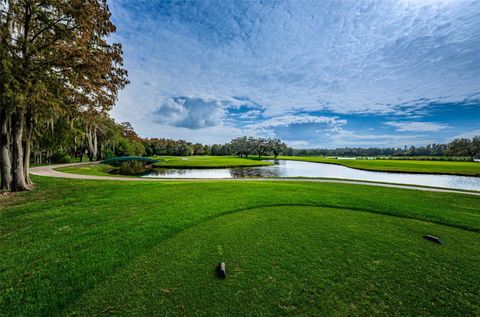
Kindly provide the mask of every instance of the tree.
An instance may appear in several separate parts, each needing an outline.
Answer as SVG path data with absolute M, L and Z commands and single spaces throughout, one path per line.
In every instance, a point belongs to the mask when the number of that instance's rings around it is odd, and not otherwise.
M 474 153 L 472 157 L 472 161 L 474 158 L 474 157 L 478 157 L 480 154 L 480 136 L 477 136 L 472 139 L 472 149 Z
M 204 145 L 200 144 L 201 143 L 197 143 L 193 145 L 193 151 L 194 151 L 193 155 L 203 155 L 205 154 L 205 150 Z
M 253 151 L 257 154 L 259 158 L 266 153 L 269 149 L 269 142 L 267 139 L 261 138 L 257 138 L 252 140 L 252 147 Z
M 448 146 L 448 151 L 450 155 L 459 156 L 468 156 L 472 161 L 479 152 L 480 154 L 480 136 L 476 136 L 472 140 L 465 138 L 459 138 L 452 141 Z
M 245 137 L 240 137 L 233 139 L 230 143 L 230 145 L 232 149 L 237 155 L 242 156 L 244 155 L 247 159 L 249 154 L 251 154 L 254 148 L 254 143 L 255 139 L 253 137 L 249 137 L 243 136 Z
M 275 160 L 279 154 L 287 149 L 287 145 L 284 143 L 279 139 L 269 139 L 268 142 L 268 148 L 273 152 L 274 156 Z
M 109 44 L 106 39 L 116 30 L 110 19 L 110 14 L 106 0 L 80 0 L 58 1 L 23 0 L 0 0 L 0 34 L 2 44 L 0 50 L 1 64 L 0 77 L 0 162 L 2 177 L 2 189 L 21 191 L 29 189 L 28 166 L 35 127 L 41 117 L 62 115 L 69 116 L 73 119 L 80 116 L 84 112 L 106 112 L 114 105 L 118 92 L 129 82 L 125 79 L 127 74 L 122 64 L 122 52 L 120 44 Z M 87 135 L 91 144 L 91 152 L 95 151 L 95 143 L 98 126 L 92 125 L 87 128 Z

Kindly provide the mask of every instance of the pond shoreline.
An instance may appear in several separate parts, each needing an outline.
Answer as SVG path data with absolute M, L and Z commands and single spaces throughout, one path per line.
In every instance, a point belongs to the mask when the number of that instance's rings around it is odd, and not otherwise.
M 476 174 L 461 173 L 449 172 L 422 171 L 409 171 L 393 170 L 369 168 L 355 167 L 350 166 L 341 162 L 332 162 L 324 161 L 318 162 L 310 160 L 305 160 L 282 157 L 282 158 L 277 160 L 285 160 L 292 161 L 313 163 L 324 164 L 328 164 L 340 166 L 363 171 L 376 172 L 394 173 L 405 174 L 416 174 L 439 175 L 448 175 L 457 176 L 476 177 L 480 178 L 480 173 Z M 406 161 L 415 161 L 413 160 L 403 160 Z M 434 162 L 440 162 L 438 161 L 431 161 Z M 427 161 L 421 161 L 424 162 L 429 162 Z M 349 160 L 344 160 L 347 161 Z M 402 160 L 397 160 L 400 161 Z
M 447 188 L 449 187 L 409 184 L 394 182 L 387 182 L 363 180 L 356 180 L 343 178 L 321 177 L 267 177 L 261 178 L 255 177 L 233 178 L 173 178 L 145 177 L 114 175 L 110 174 L 100 175 L 85 174 L 70 172 L 63 172 L 55 169 L 67 167 L 73 167 L 81 165 L 94 165 L 99 163 L 97 161 L 92 163 L 75 163 L 36 167 L 31 169 L 31 174 L 35 175 L 44 176 L 65 178 L 86 179 L 127 181 L 185 181 L 189 182 L 194 181 L 283 181 L 328 182 L 367 185 L 404 188 L 409 189 L 415 189 L 431 191 L 440 191 L 480 195 L 480 191 L 467 189 Z
M 315 178 L 344 179 L 362 181 L 370 181 L 384 183 L 388 183 L 405 184 L 418 186 L 439 187 L 454 189 L 480 191 L 480 179 L 473 176 L 461 176 L 446 174 L 410 173 L 392 173 L 388 171 L 374 171 L 351 168 L 350 167 L 337 164 L 327 164 L 319 162 L 309 162 L 293 160 L 277 160 L 274 165 L 260 167 L 234 168 L 198 169 L 186 169 L 170 168 L 154 169 L 140 176 L 143 178 L 177 178 L 182 179 L 186 178 L 201 179 L 207 178 L 218 179 L 232 178 L 236 179 L 241 178 Z
M 156 182 L 220 182 L 231 181 L 235 182 L 239 181 L 254 182 L 258 181 L 263 182 L 308 182 L 331 183 L 335 183 L 355 185 L 360 185 L 384 187 L 405 189 L 410 190 L 414 190 L 460 194 L 480 196 L 480 191 L 462 190 L 448 189 L 436 187 L 419 186 L 404 184 L 383 183 L 363 181 L 348 180 L 325 178 L 249 178 L 235 179 L 231 178 L 223 179 L 186 179 L 160 178 L 122 177 L 86 175 L 69 173 L 54 170 L 61 167 L 73 166 L 86 163 L 70 163 L 68 164 L 63 164 L 35 167 L 30 170 L 30 174 L 37 176 L 83 180 L 118 181 L 128 181 L 141 182 L 145 181 Z M 94 165 L 99 163 L 90 163 Z

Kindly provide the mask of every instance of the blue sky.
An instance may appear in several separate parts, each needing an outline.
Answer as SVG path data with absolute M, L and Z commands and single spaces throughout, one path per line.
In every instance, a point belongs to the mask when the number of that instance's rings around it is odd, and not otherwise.
M 253 1 L 158 1 L 110 0 L 109 4 L 117 31 L 113 40 L 123 43 L 125 63 L 131 83 L 121 94 L 112 114 L 117 121 L 130 121 L 141 136 L 178 138 L 210 144 L 226 142 L 239 135 L 277 137 L 298 148 L 357 146 L 361 147 L 418 145 L 451 141 L 454 137 L 480 134 L 480 1 L 444 0 L 421 0 Z

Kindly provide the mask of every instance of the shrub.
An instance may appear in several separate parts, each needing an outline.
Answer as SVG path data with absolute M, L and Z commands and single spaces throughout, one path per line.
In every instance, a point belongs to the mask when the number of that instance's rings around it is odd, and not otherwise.
M 119 173 L 123 175 L 130 175 L 139 174 L 144 172 L 149 168 L 143 164 L 145 163 L 141 161 L 125 161 L 120 163 L 119 169 Z
M 103 156 L 104 159 L 108 159 L 116 157 L 114 152 L 109 148 L 105 149 Z
M 50 159 L 51 163 L 56 164 L 65 163 L 69 163 L 70 161 L 70 156 L 67 154 L 63 152 L 54 152 L 50 157 Z

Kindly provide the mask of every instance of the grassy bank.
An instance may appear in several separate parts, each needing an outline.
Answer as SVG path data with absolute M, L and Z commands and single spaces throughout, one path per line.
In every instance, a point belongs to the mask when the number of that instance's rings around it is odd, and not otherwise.
M 55 169 L 62 172 L 69 173 L 85 175 L 102 176 L 118 176 L 125 177 L 125 175 L 120 175 L 111 173 L 115 168 L 111 166 L 102 164 L 93 164 L 85 163 L 87 164 L 78 165 L 63 167 Z
M 479 249 L 480 215 L 480 198 L 475 196 L 329 183 L 276 182 L 157 182 L 153 183 L 74 180 L 33 177 L 38 186 L 35 191 L 0 198 L 0 311 L 2 315 L 129 314 L 162 315 L 166 314 L 205 315 L 361 314 L 369 315 L 381 312 L 393 315 L 478 315 L 480 311 L 479 293 L 480 259 Z M 224 282 L 213 275 L 214 265 L 226 260 L 229 275 Z M 423 234 L 436 234 L 447 242 L 442 247 L 422 239 Z
M 259 160 L 250 159 L 231 156 L 191 156 L 185 157 L 163 156 L 158 157 L 151 157 L 159 160 L 161 162 L 155 163 L 154 167 L 182 168 L 217 168 L 240 167 L 245 167 L 262 166 L 271 165 L 272 163 L 267 162 Z
M 461 175 L 470 176 L 480 176 L 480 163 L 476 162 L 450 161 L 438 161 L 416 160 L 392 160 L 380 159 L 368 160 L 364 159 L 354 160 L 346 160 L 322 157 L 311 157 L 289 156 L 281 156 L 277 159 L 290 160 L 335 164 L 359 169 L 375 171 L 397 172 L 416 173 L 441 174 Z

